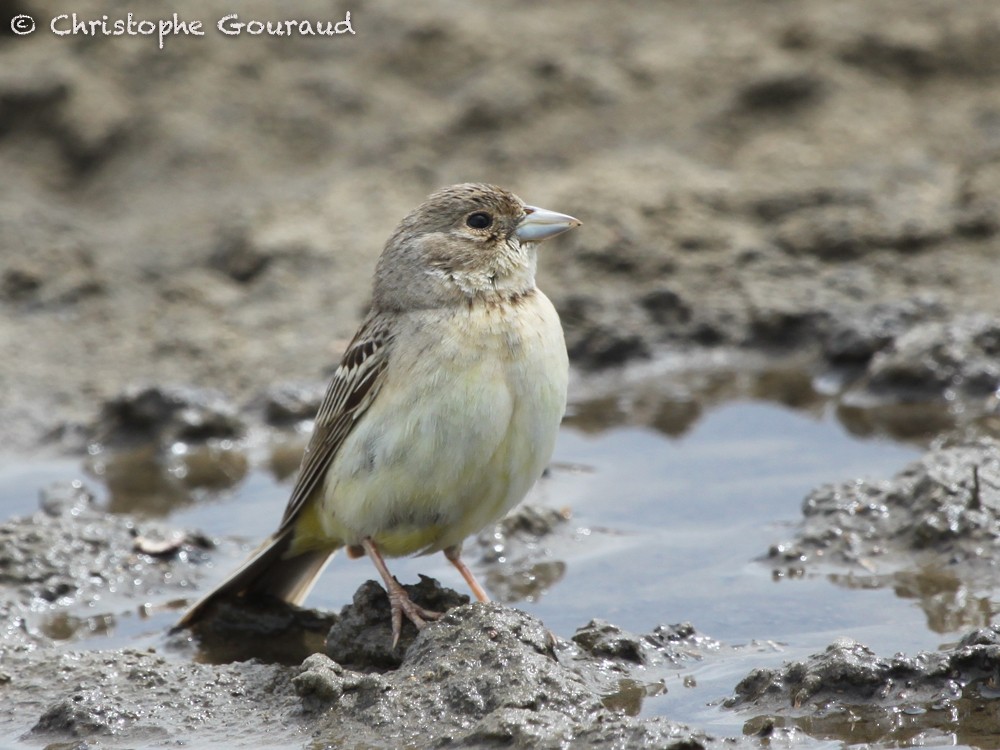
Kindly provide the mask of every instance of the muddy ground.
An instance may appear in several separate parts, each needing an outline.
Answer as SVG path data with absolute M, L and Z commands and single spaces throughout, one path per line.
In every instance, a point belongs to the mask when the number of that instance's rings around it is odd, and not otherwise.
M 415 6 L 297 2 L 279 17 L 341 20 L 350 10 L 354 33 L 329 38 L 225 36 L 214 28 L 230 6 L 179 0 L 166 10 L 205 24 L 204 37 L 111 37 L 51 33 L 46 3 L 21 0 L 0 4 L 0 442 L 6 456 L 63 450 L 236 436 L 303 418 L 366 306 L 368 278 L 384 239 L 405 212 L 442 184 L 475 179 L 507 186 L 532 203 L 577 215 L 586 225 L 542 250 L 540 283 L 562 314 L 574 369 L 572 400 L 607 405 L 594 420 L 642 422 L 680 431 L 703 402 L 759 394 L 793 404 L 833 397 L 851 428 L 935 445 L 921 464 L 885 486 L 818 489 L 807 501 L 801 534 L 771 552 L 776 571 L 794 573 L 817 562 L 892 577 L 905 556 L 943 555 L 980 587 L 1000 558 L 995 477 L 1000 334 L 1000 6 L 984 0 L 792 0 L 703 2 L 471 4 L 448 0 Z M 358 743 L 373 726 L 393 726 L 402 742 L 422 742 L 403 710 L 441 643 L 475 637 L 468 661 L 440 668 L 424 693 L 444 744 L 554 746 L 572 739 L 652 745 L 722 741 L 660 720 L 634 719 L 601 703 L 602 687 L 580 644 L 548 644 L 536 622 L 476 607 L 461 608 L 438 634 L 424 634 L 394 673 L 364 677 L 315 656 L 301 666 L 207 665 L 125 651 L 47 655 L 51 638 L 30 625 L 40 602 L 85 601 L 94 586 L 144 601 L 183 595 L 211 545 L 94 512 L 70 487 L 38 516 L 4 525 L 0 690 L 19 707 L 1 721 L 31 730 L 30 744 L 96 737 L 107 743 L 166 742 L 177 736 L 218 741 L 235 727 L 271 742 L 310 741 L 303 715 L 342 708 Z M 952 653 L 934 657 L 952 695 L 986 702 L 996 634 L 968 636 L 977 667 L 962 673 Z M 523 664 L 524 692 L 498 694 L 468 667 L 478 659 Z M 160 3 L 115 6 L 83 0 L 73 8 L 80 19 L 167 17 Z M 815 688 L 788 702 L 780 688 L 753 692 L 743 683 L 732 701 L 737 710 L 783 695 L 768 711 L 810 711 Z M 758 733 L 823 736 L 822 721 L 764 720 Z M 744 376 L 791 361 L 804 380 Z M 837 644 L 823 659 L 873 660 L 860 646 Z M 272 4 L 244 2 L 239 17 L 278 20 Z M 843 700 L 903 710 L 876 689 Z M 271 707 L 271 719 L 244 724 L 243 701 Z M 14 35 L 7 20 L 23 13 L 36 19 L 35 34 Z M 180 718 L 163 707 L 189 705 L 193 693 L 203 705 Z M 680 387 L 664 371 L 693 372 Z M 867 686 L 899 667 L 882 665 Z M 814 665 L 789 667 L 800 681 Z M 654 633 L 635 641 L 655 649 Z

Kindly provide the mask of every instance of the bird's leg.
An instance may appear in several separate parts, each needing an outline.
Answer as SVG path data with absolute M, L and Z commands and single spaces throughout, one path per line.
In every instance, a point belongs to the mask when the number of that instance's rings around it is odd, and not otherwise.
M 480 602 L 491 602 L 490 598 L 486 592 L 476 579 L 472 572 L 460 558 L 461 549 L 461 545 L 455 545 L 445 549 L 444 554 L 447 558 L 459 572 L 475 595 Z
M 402 624 L 402 618 L 403 614 L 419 629 L 425 627 L 428 620 L 436 620 L 442 617 L 442 613 L 424 609 L 412 601 L 403 587 L 390 573 L 382 556 L 371 538 L 366 538 L 361 541 L 361 546 L 371 559 L 384 581 L 390 603 L 392 620 L 392 648 L 396 646 L 400 636 Z

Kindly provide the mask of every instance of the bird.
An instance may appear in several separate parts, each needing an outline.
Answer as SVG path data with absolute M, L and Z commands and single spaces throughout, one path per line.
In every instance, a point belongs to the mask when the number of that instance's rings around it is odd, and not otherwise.
M 404 616 L 420 630 L 442 614 L 416 605 L 388 569 L 386 558 L 442 552 L 481 602 L 490 598 L 461 558 L 463 540 L 499 519 L 521 501 L 549 463 L 566 405 L 569 359 L 557 309 L 535 284 L 538 244 L 582 224 L 571 216 L 526 204 L 511 191 L 485 183 L 463 183 L 439 189 L 403 218 L 386 243 L 375 267 L 370 310 L 346 349 L 323 397 L 279 528 L 236 571 L 185 613 L 173 631 L 192 627 L 221 599 L 267 595 L 301 606 L 334 553 L 343 547 L 351 558 L 368 555 L 382 579 L 390 601 L 393 648 L 398 642 Z

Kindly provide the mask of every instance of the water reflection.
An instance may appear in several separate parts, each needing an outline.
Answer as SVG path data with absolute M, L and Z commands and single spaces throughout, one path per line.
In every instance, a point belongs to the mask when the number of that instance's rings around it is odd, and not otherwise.
M 148 517 L 162 517 L 221 495 L 238 491 L 258 466 L 264 469 L 278 482 L 289 481 L 298 469 L 308 437 L 294 432 L 272 434 L 263 450 L 249 445 L 247 441 L 215 440 L 192 444 L 177 443 L 166 449 L 156 442 L 147 442 L 137 445 L 111 448 L 100 446 L 93 449 L 84 462 L 84 471 L 102 483 L 107 498 L 106 510 L 113 513 L 132 514 Z M 260 454 L 264 458 L 255 458 L 253 454 Z
M 846 705 L 834 703 L 807 716 L 791 716 L 768 714 L 754 717 L 744 724 L 744 735 L 758 738 L 772 744 L 778 741 L 783 745 L 795 740 L 795 735 L 802 733 L 816 740 L 834 741 L 850 746 L 908 747 L 919 746 L 953 747 L 962 746 L 990 749 L 1000 748 L 1000 735 L 996 732 L 1000 723 L 1000 702 L 984 700 L 975 684 L 965 690 L 966 697 L 943 701 L 930 708 L 868 705 Z
M 85 617 L 74 615 L 64 610 L 50 613 L 41 620 L 38 626 L 39 631 L 47 637 L 59 642 L 73 641 L 94 636 L 110 636 L 114 631 L 116 624 L 116 617 L 111 614 L 94 615 Z
M 102 450 L 90 456 L 85 463 L 85 470 L 105 485 L 108 499 L 107 510 L 114 513 L 130 513 L 145 516 L 166 516 L 182 507 L 197 502 L 200 496 L 234 489 L 244 480 L 251 468 L 249 459 L 241 446 L 233 441 L 223 440 L 194 445 L 177 444 L 166 453 L 153 443 L 127 448 Z
M 838 403 L 836 394 L 822 393 L 817 376 L 797 362 L 743 369 L 705 370 L 633 377 L 626 383 L 612 379 L 584 383 L 577 389 L 586 395 L 573 403 L 566 418 L 566 425 L 592 435 L 619 425 L 647 426 L 675 440 L 690 433 L 715 404 L 736 400 L 767 401 L 808 413 L 818 419 L 833 406 L 835 416 L 852 435 L 865 438 L 888 436 L 895 440 L 920 443 L 955 426 L 957 417 L 944 403 L 881 405 L 865 408 Z M 156 441 L 113 449 L 100 447 L 87 461 L 86 470 L 106 485 L 109 511 L 161 517 L 213 495 L 238 489 L 255 464 L 262 464 L 278 482 L 290 480 L 298 467 L 308 437 L 290 430 L 271 434 L 262 462 L 253 460 L 245 441 L 214 439 L 199 443 L 178 443 L 165 450 Z M 993 419 L 1000 430 L 1000 418 L 993 416 L 978 419 L 979 429 L 988 429 Z
M 186 631 L 173 634 L 168 642 L 169 649 L 192 650 L 194 660 L 202 663 L 217 664 L 251 660 L 288 665 L 297 665 L 310 655 L 325 652 L 325 640 L 332 626 L 338 619 L 337 615 L 291 606 L 283 602 L 262 598 L 244 601 L 223 602 L 216 606 L 212 615 L 197 626 L 195 637 Z
M 609 710 L 621 712 L 629 716 L 637 716 L 642 712 L 643 701 L 647 698 L 662 695 L 668 691 L 663 681 L 653 682 L 643 682 L 630 678 L 619 679 L 617 690 L 604 695 L 601 701 L 603 706 Z
M 919 403 L 852 405 L 841 402 L 845 384 L 815 372 L 796 361 L 730 370 L 709 370 L 604 379 L 584 383 L 580 390 L 588 395 L 574 404 L 567 417 L 567 424 L 586 432 L 595 433 L 619 425 L 646 425 L 674 439 L 689 433 L 714 405 L 733 401 L 748 400 L 775 403 L 819 418 L 832 408 L 835 416 L 851 434 L 862 438 L 887 437 L 897 441 L 924 444 L 937 435 L 963 425 L 974 424 L 981 431 L 1000 430 L 1000 417 L 989 414 L 967 414 L 953 404 L 942 401 Z
M 886 574 L 868 575 L 853 573 L 828 575 L 828 579 L 835 584 L 850 589 L 864 590 L 891 588 L 898 598 L 915 600 L 925 614 L 927 629 L 940 634 L 949 634 L 993 624 L 1000 602 L 995 601 L 998 592 L 992 590 L 993 576 L 989 573 L 984 574 L 967 571 L 971 580 L 964 580 L 953 570 L 931 564 Z
M 931 403 L 889 404 L 872 406 L 867 408 L 838 404 L 835 415 L 851 434 L 866 438 L 881 436 L 904 442 L 922 442 L 933 436 L 946 432 L 957 425 L 956 415 L 950 412 L 946 403 Z

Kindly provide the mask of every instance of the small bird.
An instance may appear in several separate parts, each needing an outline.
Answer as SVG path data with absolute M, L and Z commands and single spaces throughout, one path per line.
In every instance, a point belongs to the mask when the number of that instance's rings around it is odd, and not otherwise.
M 240 569 L 189 610 L 174 629 L 194 625 L 216 599 L 267 594 L 301 605 L 335 551 L 344 547 L 350 557 L 369 556 L 384 582 L 391 606 L 393 646 L 398 642 L 404 615 L 419 628 L 442 615 L 416 605 L 386 566 L 385 558 L 443 551 L 481 602 L 490 599 L 460 557 L 463 539 L 500 518 L 523 498 L 549 462 L 567 401 L 568 357 L 558 314 L 549 300 L 536 286 L 537 243 L 581 225 L 574 217 L 524 204 L 516 195 L 493 185 L 466 183 L 440 189 L 402 220 L 384 247 L 375 270 L 371 310 L 347 348 L 324 396 L 281 524 Z

